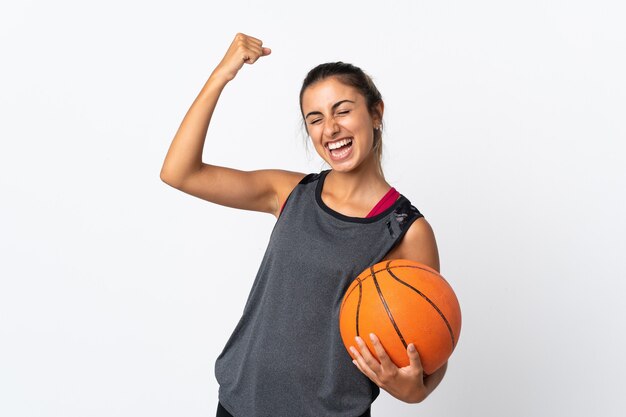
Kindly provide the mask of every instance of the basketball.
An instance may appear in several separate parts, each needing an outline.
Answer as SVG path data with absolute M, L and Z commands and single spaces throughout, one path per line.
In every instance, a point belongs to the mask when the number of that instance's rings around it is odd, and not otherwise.
M 339 322 L 341 338 L 352 359 L 356 359 L 349 350 L 349 345 L 359 349 L 354 336 L 361 337 L 374 357 L 379 360 L 368 333 L 374 333 L 393 362 L 400 368 L 410 365 L 406 347 L 413 342 L 418 352 L 425 374 L 431 374 L 446 362 L 455 348 L 459 338 L 461 326 L 461 312 L 457 298 L 451 286 L 437 271 L 421 263 L 404 259 L 393 259 L 378 263 L 364 270 L 351 284 L 346 291 L 340 307 Z

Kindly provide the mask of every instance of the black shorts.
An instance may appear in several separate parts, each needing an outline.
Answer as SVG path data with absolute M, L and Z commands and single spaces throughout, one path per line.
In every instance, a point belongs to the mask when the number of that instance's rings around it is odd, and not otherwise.
M 223 407 L 219 401 L 218 402 L 217 413 L 216 417 L 234 417 Z M 371 408 L 368 408 L 360 417 L 371 417 Z

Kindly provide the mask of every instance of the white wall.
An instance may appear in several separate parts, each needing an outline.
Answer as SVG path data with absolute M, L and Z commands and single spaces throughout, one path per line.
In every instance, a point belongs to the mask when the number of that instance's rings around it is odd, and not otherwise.
M 457 292 L 463 311 L 463 330 L 443 383 L 423 404 L 404 404 L 383 392 L 373 406 L 373 416 L 617 416 L 624 385 L 624 304 L 625 196 L 626 32 L 623 25 L 626 8 L 620 1 L 400 1 L 226 2 L 114 1 L 15 2 L 1 6 L 0 149 L 0 416 L 215 416 L 218 389 L 212 365 L 238 320 L 275 221 L 271 215 L 223 208 L 177 191 L 160 181 L 159 172 L 169 144 L 189 106 L 238 31 L 261 38 L 274 53 L 242 71 L 223 93 L 210 128 L 203 160 L 241 169 L 280 168 L 309 172 L 322 169 L 320 157 L 304 148 L 296 96 L 307 70 L 322 62 L 341 60 L 359 65 L 373 76 L 386 101 L 385 170 L 388 181 L 424 213 L 437 233 L 443 272 Z

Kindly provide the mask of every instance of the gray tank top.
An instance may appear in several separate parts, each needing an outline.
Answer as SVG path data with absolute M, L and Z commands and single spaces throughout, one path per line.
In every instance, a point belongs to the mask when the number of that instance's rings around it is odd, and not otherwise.
M 339 330 L 339 310 L 344 293 L 352 281 L 366 268 L 378 263 L 401 239 L 413 221 L 424 216 L 402 195 L 382 213 L 368 218 L 351 217 L 335 212 L 320 199 L 324 180 L 330 170 L 308 175 L 293 189 L 271 233 L 268 245 L 245 305 L 242 316 L 215 363 L 215 375 L 219 385 L 219 401 L 235 417 L 353 417 L 361 415 L 379 395 L 379 387 L 357 369 L 343 344 Z

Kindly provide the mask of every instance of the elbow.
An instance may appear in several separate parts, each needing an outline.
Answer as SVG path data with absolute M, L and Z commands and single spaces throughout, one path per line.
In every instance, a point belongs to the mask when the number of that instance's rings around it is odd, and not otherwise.
M 160 172 L 160 180 L 169 185 L 170 184 L 170 180 L 168 175 L 167 174 L 164 170 L 163 167 Z
M 162 169 L 160 173 L 160 180 L 174 188 L 179 188 L 180 186 L 180 181 L 177 180 L 172 176 Z
M 185 185 L 194 175 L 201 168 L 188 168 L 184 169 L 179 166 L 174 165 L 170 164 L 164 163 L 161 168 L 160 175 L 160 179 L 167 184 L 177 189 L 181 190 Z

